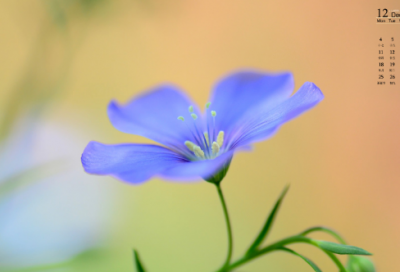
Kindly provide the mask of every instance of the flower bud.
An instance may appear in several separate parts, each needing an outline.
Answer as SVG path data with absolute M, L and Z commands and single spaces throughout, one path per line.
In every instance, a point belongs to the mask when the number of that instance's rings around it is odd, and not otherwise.
M 377 272 L 373 263 L 370 259 L 366 257 L 356 256 L 349 256 L 349 259 L 347 265 L 347 271 L 352 272 Z

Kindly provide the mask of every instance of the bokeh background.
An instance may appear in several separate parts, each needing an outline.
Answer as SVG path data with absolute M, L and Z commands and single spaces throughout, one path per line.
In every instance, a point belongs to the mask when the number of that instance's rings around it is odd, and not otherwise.
M 253 68 L 268 71 L 293 71 L 297 89 L 306 81 L 313 81 L 325 93 L 326 99 L 311 111 L 283 126 L 277 135 L 268 141 L 256 144 L 253 152 L 236 154 L 223 186 L 231 215 L 235 240 L 235 256 L 240 256 L 262 225 L 269 210 L 285 185 L 292 185 L 268 241 L 299 232 L 312 225 L 327 225 L 339 231 L 351 243 L 372 252 L 378 271 L 397 271 L 400 240 L 400 182 L 400 127 L 400 88 L 395 86 L 377 86 L 378 66 L 378 39 L 394 37 L 400 47 L 400 25 L 376 25 L 377 8 L 400 9 L 399 1 L 281 1 L 87 0 L 50 0 L 44 1 L 2 0 L 0 8 L 0 271 L 133 271 L 132 248 L 138 249 L 149 271 L 213 271 L 220 265 L 226 254 L 225 225 L 215 189 L 206 182 L 182 184 L 155 179 L 141 186 L 131 186 L 111 178 L 86 175 L 80 166 L 80 154 L 91 139 L 106 143 L 150 142 L 143 138 L 118 132 L 108 121 L 106 107 L 111 98 L 123 102 L 153 86 L 165 82 L 173 82 L 185 89 L 197 103 L 204 104 L 214 83 L 222 76 L 241 68 Z M 239 271 L 311 271 L 302 260 L 284 253 L 273 253 L 244 267 Z M 314 248 L 296 245 L 295 248 L 314 260 L 325 271 L 338 271 L 326 256 Z M 323 234 L 315 238 L 332 239 Z

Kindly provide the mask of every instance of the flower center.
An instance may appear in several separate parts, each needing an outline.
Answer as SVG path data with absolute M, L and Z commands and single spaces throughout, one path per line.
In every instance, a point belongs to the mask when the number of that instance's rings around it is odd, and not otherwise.
M 199 124 L 198 116 L 194 113 L 193 106 L 189 106 L 188 110 L 193 120 L 192 125 L 194 126 L 189 128 L 196 143 L 189 141 L 185 141 L 185 146 L 189 149 L 191 156 L 201 160 L 208 159 L 212 159 L 216 157 L 222 153 L 222 148 L 224 141 L 224 131 L 219 131 L 217 135 L 215 127 L 215 122 L 216 112 L 210 109 L 211 102 L 207 102 L 205 108 L 206 106 L 206 130 L 202 131 L 202 126 L 203 125 Z M 179 116 L 178 120 L 185 122 L 184 116 Z M 187 124 L 188 126 L 191 124 Z

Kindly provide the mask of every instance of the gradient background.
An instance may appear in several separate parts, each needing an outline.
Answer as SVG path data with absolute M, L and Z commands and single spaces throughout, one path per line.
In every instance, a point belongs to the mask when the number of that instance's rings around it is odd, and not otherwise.
M 400 242 L 399 193 L 400 151 L 400 73 L 396 73 L 398 86 L 377 86 L 378 66 L 378 39 L 394 37 L 400 48 L 400 25 L 376 25 L 377 8 L 400 9 L 399 1 L 185 1 L 181 0 L 91 1 L 21 1 L 6 0 L 0 2 L 0 114 L 3 161 L 0 167 L 12 177 L 24 169 L 62 158 L 61 171 L 46 164 L 46 171 L 53 171 L 45 184 L 53 184 L 52 190 L 42 185 L 40 197 L 33 198 L 41 203 L 33 208 L 28 196 L 39 196 L 29 187 L 43 184 L 42 178 L 29 179 L 17 189 L 9 190 L 2 201 L 21 198 L 26 202 L 6 206 L 5 214 L 16 214 L 23 207 L 22 218 L 9 227 L 17 238 L 6 243 L 0 239 L 0 258 L 8 259 L 9 247 L 18 244 L 11 266 L 33 265 L 28 260 L 48 235 L 68 237 L 70 251 L 62 244 L 50 244 L 37 266 L 66 260 L 62 268 L 39 268 L 33 271 L 133 271 L 131 248 L 137 248 L 149 271 L 212 271 L 220 265 L 226 254 L 225 225 L 215 189 L 209 183 L 178 184 L 155 179 L 141 186 L 130 186 L 108 177 L 89 176 L 81 170 L 80 155 L 88 141 L 95 140 L 106 143 L 150 142 L 143 138 L 118 132 L 108 121 L 105 107 L 112 98 L 122 102 L 161 82 L 173 82 L 185 89 L 196 102 L 203 106 L 213 85 L 221 76 L 241 68 L 254 68 L 269 71 L 290 70 L 294 75 L 297 89 L 306 81 L 313 81 L 325 94 L 325 100 L 311 111 L 283 126 L 277 135 L 268 141 L 256 144 L 253 152 L 237 154 L 222 185 L 225 193 L 232 220 L 235 242 L 234 256 L 240 256 L 264 222 L 266 215 L 284 186 L 290 182 L 291 187 L 268 241 L 297 233 L 310 226 L 325 225 L 338 230 L 350 243 L 372 252 L 378 271 L 397 271 Z M 257 260 L 237 271 L 312 271 L 301 259 L 282 253 L 275 253 Z M 315 248 L 298 245 L 294 247 L 315 261 L 323 271 L 338 271 L 329 259 Z M 62 198 L 52 197 L 55 186 L 51 179 L 74 172 L 74 176 L 65 181 L 69 190 L 61 190 Z M 43 212 L 60 201 L 62 206 L 53 213 Z M 0 208 L 0 226 L 9 223 Z M 87 235 L 79 236 L 84 220 Z M 69 261 L 71 257 L 85 250 L 90 250 Z M 331 239 L 324 235 L 314 235 L 321 239 Z M 67 213 L 71 219 L 62 220 Z

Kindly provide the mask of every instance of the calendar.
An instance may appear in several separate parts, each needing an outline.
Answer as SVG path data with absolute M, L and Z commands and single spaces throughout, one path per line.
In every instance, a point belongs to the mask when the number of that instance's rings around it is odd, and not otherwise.
M 388 85 L 392 86 L 396 85 L 396 38 L 394 36 L 385 38 L 381 37 L 380 36 L 378 46 L 378 78 L 377 85 Z
M 391 10 L 386 8 L 382 9 L 377 9 L 377 13 L 376 24 L 381 25 L 380 27 L 391 27 L 389 25 L 397 25 L 396 30 L 394 28 L 392 32 L 389 28 L 389 35 L 387 35 L 388 29 L 385 29 L 385 36 L 379 36 L 378 41 L 378 46 L 377 50 L 378 54 L 378 66 L 377 85 L 384 86 L 396 86 L 396 78 L 400 77 L 396 73 L 396 43 L 400 39 L 398 26 L 400 25 L 400 10 L 396 9 Z

